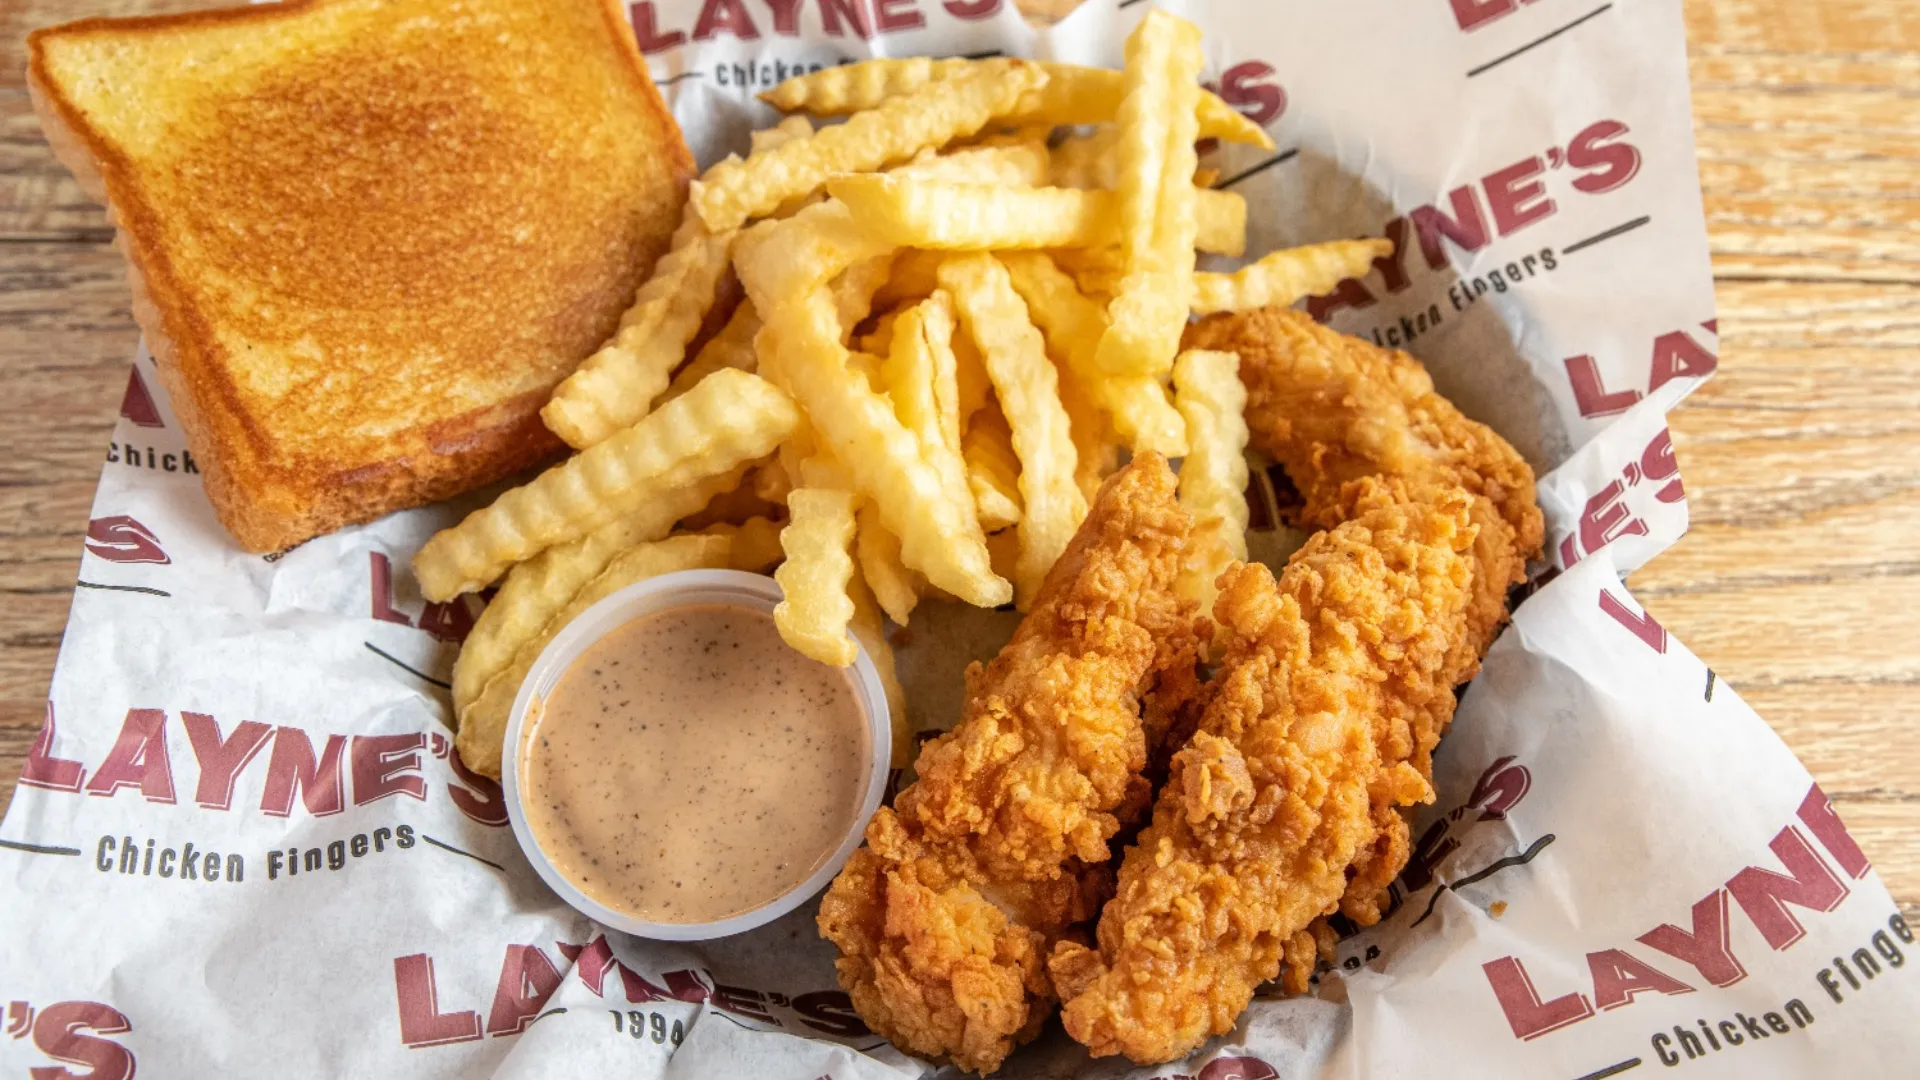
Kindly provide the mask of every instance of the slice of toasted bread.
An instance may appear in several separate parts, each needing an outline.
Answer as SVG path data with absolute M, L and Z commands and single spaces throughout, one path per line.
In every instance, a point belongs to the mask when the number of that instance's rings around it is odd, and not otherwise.
M 694 163 L 638 52 L 620 0 L 313 0 L 165 17 L 88 20 L 33 33 L 28 80 L 55 153 L 113 213 L 132 272 L 135 307 L 219 518 L 248 550 L 277 551 L 326 531 L 471 489 L 537 463 L 560 448 L 537 416 L 552 387 L 608 336 L 677 223 Z

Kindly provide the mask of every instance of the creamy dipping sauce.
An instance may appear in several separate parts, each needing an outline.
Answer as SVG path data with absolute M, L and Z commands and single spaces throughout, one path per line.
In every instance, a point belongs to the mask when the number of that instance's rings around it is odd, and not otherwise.
M 555 868 L 591 899 L 608 908 L 659 923 L 705 923 L 759 908 L 802 883 L 835 852 L 855 824 L 872 759 L 868 726 L 848 673 L 805 657 L 782 641 L 770 614 L 745 607 L 711 604 L 670 609 L 626 623 L 586 650 L 558 679 L 523 742 L 521 772 L 526 824 Z

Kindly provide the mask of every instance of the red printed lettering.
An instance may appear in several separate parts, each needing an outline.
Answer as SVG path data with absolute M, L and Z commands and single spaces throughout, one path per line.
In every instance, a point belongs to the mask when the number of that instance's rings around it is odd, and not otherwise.
M 1483 808 L 1478 821 L 1504 820 L 1508 811 L 1520 802 L 1530 790 L 1531 782 L 1530 770 L 1524 766 L 1511 764 L 1514 759 L 1509 755 L 1497 759 L 1483 771 L 1466 805 Z
M 138 427 L 159 428 L 165 426 L 155 402 L 137 367 L 129 367 L 129 381 L 123 396 L 120 415 Z
M 849 996 L 842 991 L 814 991 L 793 997 L 791 1003 L 803 1025 L 830 1036 L 847 1039 L 864 1038 L 871 1034 L 870 1030 L 854 1011 Z
M 1796 943 L 1806 932 L 1797 919 L 1787 908 L 1788 904 L 1818 911 L 1834 911 L 1850 892 L 1793 826 L 1784 827 L 1768 845 L 1786 869 L 1785 875 L 1749 865 L 1727 881 L 1727 888 L 1772 949 L 1782 950 Z
M 1567 163 L 1584 174 L 1572 181 L 1572 186 L 1583 193 L 1600 194 L 1619 188 L 1632 180 L 1640 168 L 1641 156 L 1636 148 L 1624 142 L 1608 142 L 1628 132 L 1628 127 L 1619 121 L 1607 120 L 1587 126 L 1569 142 L 1566 153 Z
M 656 4 L 651 0 L 638 0 L 631 5 L 631 19 L 638 46 L 643 54 L 650 55 L 678 47 L 686 42 L 685 32 L 676 30 L 663 34 L 658 31 Z
M 1002 0 L 943 0 L 943 7 L 952 17 L 969 21 L 985 19 L 997 13 L 1000 9 Z
M 1578 410 L 1582 416 L 1590 418 L 1623 412 L 1641 399 L 1641 392 L 1631 388 L 1612 391 L 1606 389 L 1597 363 L 1592 356 L 1583 354 L 1568 358 L 1564 361 Z
M 533 945 L 508 945 L 486 1028 L 490 1035 L 517 1034 L 525 1029 L 560 985 L 561 976 L 545 953 Z
M 830 36 L 840 37 L 845 35 L 845 25 L 850 23 L 855 33 L 863 40 L 872 37 L 872 29 L 867 10 L 867 0 L 819 0 L 824 32 Z
M 642 1003 L 656 1001 L 674 1000 L 672 996 L 665 990 L 655 985 L 623 964 L 614 964 L 621 978 L 624 993 L 629 1003 Z
M 777 1025 L 778 1021 L 767 1011 L 764 1004 L 766 997 L 760 992 L 747 988 L 717 984 L 713 988 L 711 1001 L 715 1007 L 767 1023 Z
M 407 626 L 413 625 L 409 617 L 393 607 L 390 562 L 385 554 L 378 552 L 370 552 L 371 618 Z
M 1517 11 L 1517 0 L 1449 0 L 1459 27 L 1462 31 L 1472 31 L 1494 20 Z
M 706 979 L 693 969 L 666 972 L 663 977 L 666 985 L 666 993 L 671 999 L 693 1003 L 707 1002 L 713 995 L 713 989 Z
M 426 781 L 420 774 L 419 751 L 426 749 L 427 739 L 423 733 L 371 736 L 354 736 L 351 741 L 351 767 L 354 804 L 358 807 L 395 794 L 404 794 L 423 801 L 426 797 Z
M 1244 114 L 1255 123 L 1264 127 L 1271 124 L 1285 112 L 1288 99 L 1284 90 L 1275 80 L 1277 72 L 1273 65 L 1260 61 L 1247 61 L 1229 67 L 1222 75 L 1217 92 L 1225 102 Z
M 42 726 L 31 747 L 22 769 L 18 783 L 25 786 L 74 793 L 80 792 L 86 773 L 85 767 L 81 762 L 53 757 L 53 747 L 57 732 L 53 702 L 49 699 Z
M 1723 888 L 1716 888 L 1713 893 L 1692 905 L 1691 932 L 1667 922 L 1637 938 L 1640 943 L 1690 964 L 1712 985 L 1722 987 L 1733 985 L 1746 977 L 1747 973 L 1730 949 L 1730 922 L 1727 918 L 1728 892 Z
M 266 744 L 272 733 L 271 725 L 253 721 L 244 721 L 235 726 L 232 734 L 223 740 L 217 722 L 212 716 L 183 710 L 182 719 L 199 768 L 195 799 L 198 805 L 208 809 L 227 810 L 230 806 L 238 776 Z
M 610 945 L 603 934 L 594 938 L 574 959 L 575 971 L 582 982 L 595 996 L 603 996 L 604 975 L 617 966 Z
M 773 15 L 775 33 L 790 36 L 797 36 L 799 32 L 798 22 L 801 0 L 764 0 Z
M 1417 206 L 1409 215 L 1417 234 L 1423 255 L 1430 268 L 1439 269 L 1447 265 L 1447 258 L 1441 246 L 1442 238 L 1450 241 L 1466 252 L 1474 252 L 1485 246 L 1489 240 L 1486 224 L 1482 216 L 1474 187 L 1469 185 L 1457 188 L 1448 195 L 1453 211 L 1451 217 L 1430 205 Z
M 1605 546 L 1613 540 L 1625 535 L 1647 535 L 1650 529 L 1643 520 L 1633 517 L 1628 509 L 1619 501 L 1626 491 L 1622 480 L 1615 479 L 1588 500 L 1579 525 L 1580 543 L 1588 555 Z
M 1540 157 L 1531 157 L 1488 175 L 1483 181 L 1490 210 L 1498 233 L 1504 237 L 1551 215 L 1556 210 L 1556 204 L 1546 193 L 1546 187 L 1537 179 L 1546 167 Z
M 470 1010 L 441 1013 L 437 1000 L 437 990 L 431 957 L 421 953 L 395 958 L 394 963 L 396 993 L 402 1042 L 410 1049 L 476 1040 L 483 1037 L 478 1013 Z
M 1583 993 L 1571 992 L 1545 1002 L 1541 999 L 1521 962 L 1516 957 L 1508 956 L 1483 964 L 1483 969 L 1515 1036 L 1523 1040 L 1529 1040 L 1578 1022 L 1594 1015 L 1593 1005 Z
M 1654 341 L 1649 384 L 1649 393 L 1656 391 L 1675 378 L 1686 377 L 1704 378 L 1717 368 L 1717 358 L 1698 344 L 1685 331 L 1674 331 L 1660 336 Z
M 745 7 L 743 0 L 705 0 L 698 15 L 693 32 L 693 40 L 705 42 L 721 32 L 740 40 L 756 40 L 760 35 Z
M 883 33 L 921 28 L 926 25 L 925 17 L 917 8 L 917 0 L 874 0 L 876 27 Z
M 271 816 L 285 817 L 290 815 L 294 796 L 298 791 L 309 814 L 317 817 L 340 813 L 344 808 L 341 768 L 347 737 L 342 735 L 328 735 L 325 749 L 317 763 L 308 735 L 299 728 L 280 726 L 275 731 L 266 784 L 262 794 L 261 811 Z
M 1375 298 L 1361 282 L 1350 278 L 1342 281 L 1330 294 L 1308 298 L 1308 314 L 1317 321 L 1324 322 L 1336 312 L 1344 308 L 1363 309 L 1375 303 Z
M 1670 431 L 1664 427 L 1649 443 L 1641 455 L 1640 464 L 1642 473 L 1651 481 L 1671 480 L 1656 492 L 1655 499 L 1664 503 L 1675 503 L 1683 501 L 1685 496 L 1684 486 L 1678 475 L 1679 469 Z
M 1664 654 L 1667 648 L 1667 633 L 1649 612 L 1636 613 L 1610 592 L 1602 590 L 1599 596 L 1599 605 L 1602 610 L 1657 653 Z
M 1409 287 L 1411 282 L 1405 268 L 1408 224 L 1406 217 L 1397 217 L 1388 222 L 1384 230 L 1385 237 L 1394 247 L 1388 254 L 1377 257 L 1372 264 L 1372 268 L 1380 273 L 1387 292 L 1398 293 Z
M 1861 848 L 1846 829 L 1823 790 L 1815 783 L 1797 810 L 1797 816 L 1845 872 L 1855 879 L 1864 878 L 1871 870 L 1871 865 Z
M 499 784 L 488 777 L 468 770 L 456 752 L 447 758 L 459 783 L 449 785 L 449 796 L 458 810 L 476 823 L 492 826 L 506 826 L 509 822 L 503 792 Z
M 175 803 L 175 795 L 165 735 L 166 714 L 163 710 L 135 708 L 128 711 L 114 746 L 85 788 L 90 795 L 110 797 L 123 787 L 136 787 L 148 801 L 167 804 Z
M 418 628 L 441 641 L 452 644 L 462 643 L 473 628 L 474 618 L 463 597 L 456 597 L 450 601 L 428 604 L 423 611 Z
M 50 1005 L 41 1010 L 32 1027 L 32 1043 L 41 1053 L 58 1062 L 86 1067 L 86 1071 L 77 1073 L 64 1068 L 34 1067 L 28 1071 L 34 1080 L 130 1080 L 136 1075 L 136 1061 L 131 1052 L 117 1043 L 101 1036 L 121 1034 L 133 1030 L 129 1019 L 119 1011 L 101 1003 L 66 1001 Z
M 1636 994 L 1650 990 L 1669 995 L 1692 993 L 1694 988 L 1660 971 L 1618 948 L 1589 953 L 1587 957 L 1594 988 L 1594 1002 L 1603 1011 L 1630 1004 Z

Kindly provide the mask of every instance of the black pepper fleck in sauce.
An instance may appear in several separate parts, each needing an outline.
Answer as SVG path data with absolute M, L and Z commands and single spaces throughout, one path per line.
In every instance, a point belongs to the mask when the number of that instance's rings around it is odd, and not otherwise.
M 605 907 L 656 922 L 706 922 L 754 909 L 799 885 L 832 853 L 854 825 L 871 755 L 868 732 L 848 673 L 811 660 L 784 644 L 769 613 L 725 604 L 675 608 L 627 623 L 587 650 L 557 681 L 525 746 L 522 772 L 528 823 L 538 843 L 561 874 Z

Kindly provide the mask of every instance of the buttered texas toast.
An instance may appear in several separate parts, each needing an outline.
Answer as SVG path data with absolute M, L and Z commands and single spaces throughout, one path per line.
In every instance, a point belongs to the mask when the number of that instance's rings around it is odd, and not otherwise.
M 133 273 L 136 311 L 221 521 L 252 551 L 280 550 L 322 532 L 458 493 L 536 464 L 561 447 L 537 415 L 553 387 L 612 333 L 678 220 L 693 162 L 647 71 L 617 0 L 315 0 L 175 16 L 79 22 L 33 34 L 29 77 L 37 110 L 59 157 L 113 213 Z

